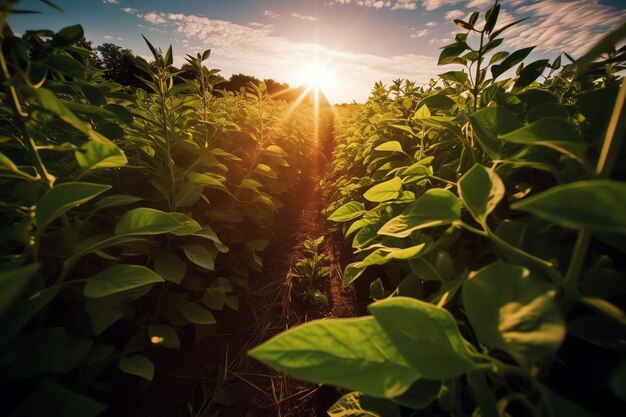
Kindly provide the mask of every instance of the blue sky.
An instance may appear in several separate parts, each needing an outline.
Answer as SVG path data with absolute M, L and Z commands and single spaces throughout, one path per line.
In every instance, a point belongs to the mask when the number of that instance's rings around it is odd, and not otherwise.
M 272 78 L 295 86 L 306 82 L 308 74 L 316 61 L 326 63 L 328 76 L 324 83 L 327 96 L 334 102 L 365 101 L 375 81 L 387 82 L 397 78 L 408 78 L 425 84 L 433 75 L 453 69 L 435 66 L 440 47 L 451 42 L 456 29 L 451 19 L 463 18 L 475 10 L 485 11 L 493 0 L 151 0 L 53 0 L 66 11 L 61 13 L 47 7 L 37 0 L 27 0 L 20 3 L 19 8 L 43 11 L 41 15 L 15 15 L 8 20 L 16 32 L 44 28 L 57 29 L 71 24 L 82 23 L 88 39 L 96 45 L 111 42 L 133 50 L 137 54 L 147 57 L 149 53 L 140 35 L 144 34 L 154 44 L 164 48 L 173 44 L 176 65 L 182 64 L 184 55 L 211 48 L 213 52 L 208 66 L 221 69 L 224 76 L 241 72 L 263 78 Z M 530 19 L 509 30 L 505 46 L 508 50 L 537 44 L 536 52 L 530 58 L 551 57 L 563 51 L 579 57 L 603 34 L 626 20 L 626 0 L 502 0 L 501 25 L 526 16 Z

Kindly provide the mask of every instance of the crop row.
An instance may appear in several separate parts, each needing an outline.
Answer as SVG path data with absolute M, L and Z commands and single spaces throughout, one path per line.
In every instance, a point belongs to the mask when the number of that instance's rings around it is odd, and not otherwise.
M 331 416 L 372 415 L 390 417 L 404 415 L 513 416 L 618 415 L 626 398 L 626 364 L 623 342 L 626 329 L 624 265 L 626 149 L 619 147 L 626 129 L 625 86 L 619 87 L 626 51 L 608 46 L 626 33 L 624 25 L 583 59 L 562 65 L 561 58 L 522 63 L 533 47 L 510 53 L 499 48 L 508 25 L 496 29 L 500 5 L 496 3 L 479 23 L 479 12 L 456 24 L 463 30 L 441 53 L 439 64 L 455 64 L 466 69 L 446 72 L 424 88 L 400 79 L 387 88 L 378 82 L 366 104 L 340 108 L 333 170 L 326 183 L 337 183 L 336 198 L 328 209 L 329 220 L 337 223 L 354 258 L 344 271 L 345 285 L 370 285 L 370 315 L 361 318 L 317 320 L 286 331 L 251 351 L 252 356 L 282 371 L 311 382 L 332 384 L 350 391 L 328 411 Z M 606 53 L 600 61 L 589 63 L 598 53 Z
M 302 110 L 287 112 L 287 104 L 270 100 L 262 84 L 242 95 L 213 98 L 208 80 L 213 71 L 203 66 L 211 51 L 186 58 L 196 71 L 197 79 L 174 83 L 171 47 L 163 54 L 149 43 L 154 62 L 136 64 L 149 91 L 126 89 L 102 79 L 102 71 L 94 67 L 92 52 L 84 47 L 82 26 L 71 26 L 56 32 L 41 29 L 18 36 L 4 23 L 0 40 L 1 82 L 0 183 L 0 378 L 4 384 L 5 411 L 15 416 L 97 416 L 121 392 L 124 373 L 152 381 L 156 368 L 151 358 L 160 350 L 200 343 L 215 332 L 215 311 L 239 309 L 239 295 L 249 291 L 249 282 L 262 268 L 261 254 L 273 236 L 271 227 L 283 195 L 295 187 L 310 161 L 312 121 Z M 0 11 L 4 22 L 8 11 Z

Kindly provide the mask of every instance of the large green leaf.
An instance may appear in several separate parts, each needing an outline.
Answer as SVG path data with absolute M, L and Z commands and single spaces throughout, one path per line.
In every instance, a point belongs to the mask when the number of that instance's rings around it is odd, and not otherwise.
M 498 137 L 522 127 L 521 121 L 512 113 L 506 107 L 500 106 L 483 108 L 469 117 L 474 132 L 474 136 L 480 144 L 484 151 L 493 159 L 499 159 L 501 155 L 503 142 Z
M 390 180 L 380 183 L 372 187 L 365 192 L 362 196 L 367 200 L 373 202 L 382 202 L 398 198 L 401 192 L 402 188 L 402 181 L 399 177 L 395 177 Z
M 315 383 L 324 383 L 336 385 L 376 397 L 394 397 L 404 393 L 419 376 L 409 365 L 377 322 L 372 316 L 353 319 L 331 319 L 315 320 L 291 329 L 272 338 L 249 352 L 252 357 L 294 377 Z
M 421 378 L 434 379 L 452 378 L 463 374 L 473 368 L 474 364 L 468 352 L 453 316 L 446 310 L 431 304 L 407 297 L 394 297 L 373 303 L 368 308 L 395 346 Z
M 32 277 L 37 273 L 40 267 L 40 263 L 34 263 L 22 267 L 1 271 L 0 272 L 0 316 L 9 308 L 30 282 Z
M 40 291 L 35 292 L 26 299 L 16 303 L 6 311 L 4 315 L 0 317 L 0 329 L 3 329 L 0 333 L 0 346 L 4 345 L 7 341 L 11 340 L 20 329 L 34 316 L 43 308 L 49 304 L 56 296 L 62 288 L 61 284 L 57 284 Z
M 39 201 L 36 208 L 36 224 L 39 229 L 43 229 L 51 222 L 60 216 L 73 208 L 82 204 L 92 199 L 102 193 L 110 189 L 111 185 L 107 185 L 79 182 L 71 182 L 60 184 L 47 191 Z
M 351 392 L 343 396 L 332 406 L 328 409 L 327 413 L 329 417 L 400 417 L 401 415 L 399 407 L 388 400 L 374 398 L 366 396 L 358 392 Z
M 352 220 L 360 216 L 365 213 L 365 209 L 362 203 L 354 201 L 352 201 L 343 205 L 334 211 L 328 218 L 330 221 L 341 222 Z
M 594 232 L 626 234 L 626 217 L 623 210 L 626 206 L 626 182 L 603 180 L 589 180 L 571 183 L 554 187 L 522 201 L 516 203 L 510 206 L 514 209 L 525 211 L 568 228 L 583 229 Z
M 180 311 L 187 320 L 192 323 L 206 325 L 211 324 L 215 324 L 216 321 L 212 313 L 208 310 L 197 304 L 185 304 L 179 307 Z
M 165 281 L 160 276 L 150 269 L 139 265 L 132 265 L 118 264 L 110 267 L 88 278 L 83 293 L 88 298 L 98 298 L 117 293 L 123 291 L 151 284 Z
M 560 311 L 554 301 L 555 290 L 552 286 L 532 276 L 527 269 L 498 261 L 482 269 L 463 284 L 462 296 L 464 305 L 471 324 L 481 342 L 492 348 L 497 348 L 507 351 L 521 363 L 543 359 L 557 351 L 564 339 L 566 330 Z
M 142 207 L 133 209 L 125 213 L 119 221 L 114 232 L 118 235 L 152 235 L 168 233 L 175 233 L 184 232 L 184 234 L 189 234 L 201 229 L 200 225 L 192 219 L 180 213 L 168 213 L 155 209 Z
M 535 47 L 527 47 L 514 52 L 506 57 L 502 63 L 495 65 L 491 66 L 491 71 L 493 79 L 494 80 L 502 74 L 516 65 L 523 61 L 530 53 Z
M 204 246 L 197 245 L 182 245 L 181 247 L 189 260 L 195 264 L 203 268 L 212 271 L 215 269 L 214 259 L 216 254 L 215 250 L 212 252 Z
M 141 377 L 151 382 L 154 376 L 155 370 L 153 363 L 146 356 L 135 354 L 137 355 L 126 356 L 121 358 L 119 362 L 119 366 L 120 370 L 127 374 L 134 375 Z
M 585 159 L 585 154 L 586 146 L 582 140 L 580 134 L 572 124 L 562 118 L 546 117 L 514 131 L 499 136 L 500 139 L 519 144 L 547 147 L 558 151 L 571 158 L 583 162 Z
M 180 284 L 187 271 L 187 264 L 175 254 L 170 252 L 166 252 L 157 256 L 154 260 L 154 266 L 155 272 L 168 281 Z
M 75 152 L 75 156 L 78 163 L 83 169 L 95 169 L 120 167 L 126 165 L 128 161 L 124 153 L 115 145 L 107 143 L 101 143 L 93 141 L 90 141 L 81 146 L 81 148 Z
M 400 238 L 409 236 L 413 231 L 425 228 L 449 224 L 460 218 L 461 205 L 456 196 L 448 190 L 442 189 L 430 189 L 416 200 L 408 205 L 401 214 L 393 218 L 383 225 L 377 234 L 392 236 Z
M 504 196 L 505 190 L 504 185 L 501 179 L 493 170 L 489 170 L 479 164 L 475 164 L 458 182 L 458 189 L 459 195 L 466 207 L 475 219 L 481 224 L 485 222 L 488 214 L 494 209 Z
M 95 417 L 101 414 L 106 408 L 104 405 L 88 397 L 71 391 L 51 381 L 48 380 L 41 383 L 23 402 L 11 415 L 11 417 L 30 417 L 34 416 L 41 417 Z
M 69 332 L 63 327 L 45 327 L 34 332 L 18 337 L 16 355 L 11 365 L 3 369 L 3 380 L 18 380 L 30 378 L 48 373 L 66 373 L 75 369 L 87 355 L 93 344 L 91 340 L 80 337 Z

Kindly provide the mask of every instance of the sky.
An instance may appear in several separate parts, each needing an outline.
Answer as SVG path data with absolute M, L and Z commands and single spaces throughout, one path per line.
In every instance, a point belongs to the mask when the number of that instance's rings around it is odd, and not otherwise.
M 393 79 L 404 78 L 427 84 L 430 78 L 455 68 L 436 65 L 440 47 L 453 42 L 454 34 L 460 31 L 451 20 L 464 18 L 474 11 L 486 11 L 494 0 L 52 0 L 65 11 L 59 12 L 36 0 L 24 0 L 17 6 L 21 9 L 38 10 L 42 14 L 14 15 L 8 21 L 15 33 L 44 28 L 56 30 L 77 23 L 83 24 L 87 39 L 98 45 L 109 41 L 147 58 L 150 54 L 140 34 L 164 50 L 172 44 L 176 65 L 183 65 L 185 54 L 195 54 L 206 49 L 213 50 L 207 66 L 220 69 L 226 78 L 235 73 L 245 73 L 263 79 L 269 78 L 295 86 L 309 82 L 312 74 L 320 75 L 318 82 L 331 102 L 338 103 L 366 100 L 376 80 L 389 84 Z M 529 59 L 552 58 L 564 51 L 575 57 L 580 56 L 607 32 L 626 21 L 626 0 L 501 0 L 502 8 L 497 27 L 522 18 L 529 18 L 505 32 L 504 48 L 508 50 L 537 45 Z

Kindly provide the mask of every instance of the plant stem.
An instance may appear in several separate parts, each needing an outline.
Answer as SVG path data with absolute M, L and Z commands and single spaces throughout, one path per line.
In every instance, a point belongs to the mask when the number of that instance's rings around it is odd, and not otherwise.
M 477 111 L 478 99 L 479 87 L 480 69 L 482 58 L 484 38 L 484 30 L 480 32 L 480 45 L 478 51 L 478 58 L 476 62 L 476 75 L 474 81 L 474 87 L 473 92 L 474 100 L 474 104 L 473 109 L 475 113 Z

